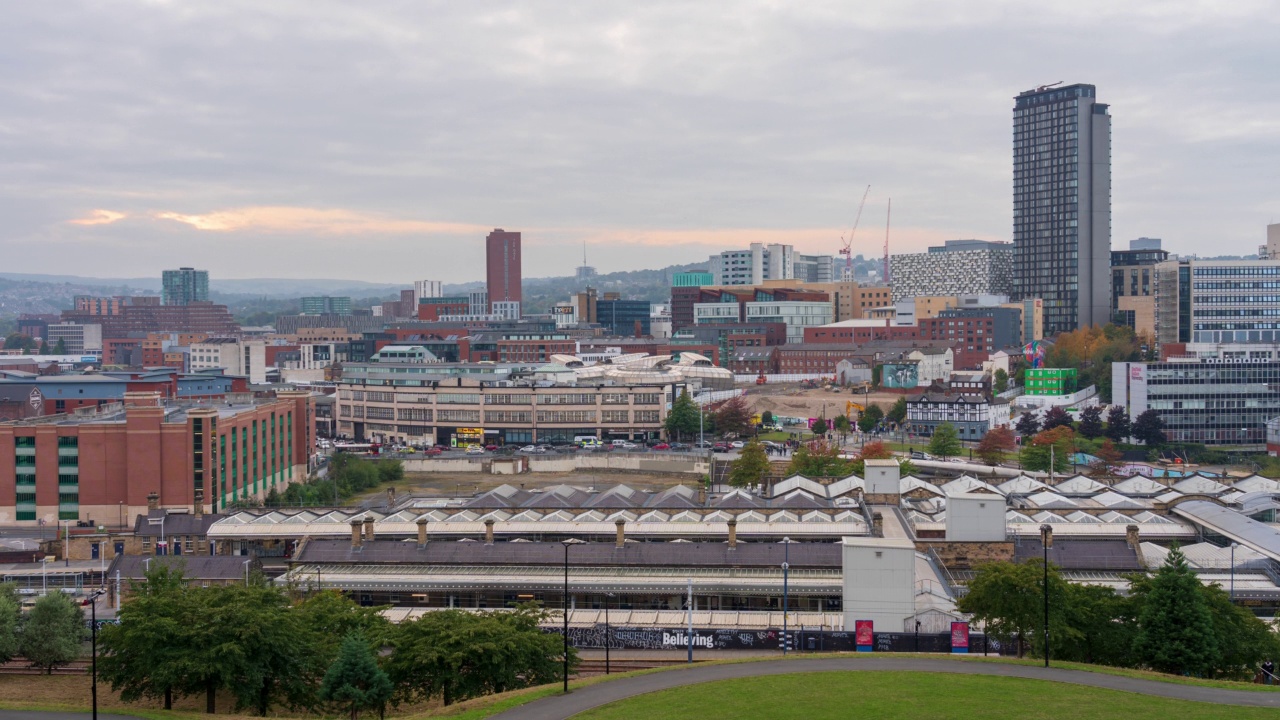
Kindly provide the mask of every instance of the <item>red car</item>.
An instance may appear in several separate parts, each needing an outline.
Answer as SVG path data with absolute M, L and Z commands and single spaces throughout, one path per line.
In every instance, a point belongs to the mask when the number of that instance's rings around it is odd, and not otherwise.
M 485 450 L 489 452 L 494 452 L 498 450 L 498 446 L 494 444 L 490 444 L 485 446 Z
M 422 451 L 424 455 L 429 456 L 436 456 L 441 455 L 443 451 L 441 448 L 432 446 L 427 448 Z
M 653 446 L 652 445 L 652 450 L 658 451 L 661 450 L 669 450 L 670 448 L 669 444 L 665 443 L 659 443 Z

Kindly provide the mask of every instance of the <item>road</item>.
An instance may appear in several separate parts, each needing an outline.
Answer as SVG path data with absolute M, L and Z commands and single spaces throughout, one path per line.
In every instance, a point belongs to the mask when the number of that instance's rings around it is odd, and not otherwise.
M 1240 706 L 1280 707 L 1280 692 L 1255 692 L 1186 685 L 1082 671 L 955 659 L 826 657 L 716 665 L 701 665 L 603 682 L 573 690 L 570 694 L 547 697 L 493 716 L 495 720 L 562 720 L 598 706 L 643 694 L 693 684 L 755 676 L 834 671 L 909 671 L 971 674 L 1055 681 L 1174 699 Z

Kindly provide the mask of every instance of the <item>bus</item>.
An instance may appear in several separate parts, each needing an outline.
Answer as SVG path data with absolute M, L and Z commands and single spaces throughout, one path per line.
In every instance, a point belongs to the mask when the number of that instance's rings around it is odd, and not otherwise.
M 366 456 L 376 456 L 380 454 L 380 445 L 375 443 L 357 443 L 339 442 L 333 444 L 333 449 L 335 453 L 341 452 L 355 455 Z

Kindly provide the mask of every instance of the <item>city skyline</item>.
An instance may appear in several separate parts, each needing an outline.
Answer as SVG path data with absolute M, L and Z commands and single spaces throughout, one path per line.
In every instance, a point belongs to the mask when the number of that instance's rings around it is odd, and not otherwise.
M 525 277 L 572 276 L 585 244 L 599 272 L 705 262 L 709 255 L 759 242 L 792 244 L 800 254 L 834 254 L 853 221 L 862 188 L 873 185 L 853 251 L 878 258 L 884 238 L 885 201 L 893 196 L 892 253 L 915 252 L 948 239 L 1013 240 L 1009 111 L 1017 93 L 1054 81 L 1095 84 L 1114 115 L 1112 247 L 1141 236 L 1162 237 L 1172 253 L 1252 254 L 1280 213 L 1269 162 L 1280 148 L 1273 38 L 1277 22 L 1261 2 L 1219 7 L 1169 3 L 1093 8 L 1049 4 L 1026 10 L 993 3 L 923 12 L 923 6 L 763 8 L 714 9 L 677 6 L 506 9 L 353 7 L 326 3 L 281 4 L 269 16 L 250 5 L 184 6 L 145 3 L 112 7 L 16 7 L 0 33 L 7 60 L 0 73 L 0 212 L 7 220 L 0 242 L 7 271 L 129 277 L 192 264 L 219 278 L 320 276 L 403 283 L 425 276 L 483 280 L 484 235 L 497 226 L 523 232 Z M 1080 33 L 1095 45 L 1081 53 Z

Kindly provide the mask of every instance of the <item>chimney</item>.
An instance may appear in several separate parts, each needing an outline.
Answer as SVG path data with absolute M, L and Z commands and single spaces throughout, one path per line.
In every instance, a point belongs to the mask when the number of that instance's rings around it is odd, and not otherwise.
M 353 550 L 358 550 L 362 547 L 361 522 L 359 519 L 353 519 L 350 521 L 351 531 L 351 542 Z
M 1053 545 L 1053 533 L 1052 526 L 1046 523 L 1040 526 L 1040 532 L 1043 545 L 1045 549 L 1052 549 Z
M 621 519 L 617 519 L 615 522 L 616 528 L 616 547 L 620 549 L 625 547 L 625 520 Z
M 729 549 L 735 549 L 737 545 L 737 531 L 736 527 L 737 525 L 736 518 L 732 518 L 727 521 L 728 535 L 728 545 Z
M 485 543 L 491 546 L 494 542 L 494 526 L 495 522 L 492 518 L 485 520 Z
M 159 493 L 153 491 L 147 495 L 147 505 L 148 511 L 157 510 L 159 509 Z
M 1126 543 L 1129 548 L 1137 550 L 1140 546 L 1140 535 L 1139 526 L 1131 524 L 1126 527 Z
M 374 528 L 374 519 L 370 516 L 366 516 L 363 521 L 364 531 L 364 537 L 365 541 L 372 541 L 375 539 Z
M 426 516 L 421 516 L 416 520 L 417 528 L 417 543 L 419 548 L 425 547 L 428 541 L 427 537 L 427 528 L 429 520 Z
M 386 491 L 388 505 L 389 507 L 394 505 L 396 498 L 395 487 L 389 486 Z
M 872 518 L 872 537 L 883 537 L 883 518 L 880 512 L 874 512 Z
M 203 517 L 203 492 L 196 492 L 194 500 L 194 517 Z

